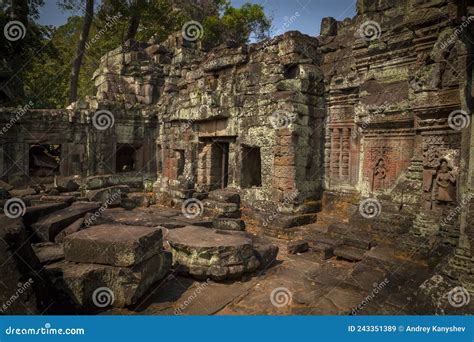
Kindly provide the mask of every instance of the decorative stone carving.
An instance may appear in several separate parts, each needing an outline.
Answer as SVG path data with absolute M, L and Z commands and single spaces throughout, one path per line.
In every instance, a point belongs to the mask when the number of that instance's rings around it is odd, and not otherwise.
M 445 159 L 440 159 L 440 165 L 436 177 L 436 189 L 435 200 L 441 203 L 450 203 L 455 202 L 456 198 L 456 190 L 455 186 L 456 182 L 456 178 L 452 171 L 452 167 L 448 166 L 448 161 Z

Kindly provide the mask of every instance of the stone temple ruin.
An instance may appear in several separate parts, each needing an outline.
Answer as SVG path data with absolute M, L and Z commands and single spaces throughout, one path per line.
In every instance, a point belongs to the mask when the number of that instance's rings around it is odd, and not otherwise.
M 177 33 L 162 43 L 131 41 L 103 56 L 94 77 L 98 95 L 79 101 L 66 110 L 1 109 L 0 160 L 3 181 L 0 190 L 5 214 L 1 236 L 0 296 L 5 313 L 73 313 L 108 308 L 112 313 L 173 314 L 381 314 L 472 313 L 474 292 L 474 126 L 470 123 L 472 106 L 473 26 L 474 6 L 455 0 L 358 0 L 356 17 L 342 21 L 324 18 L 319 38 L 292 31 L 256 44 L 241 47 L 230 43 L 209 50 Z M 284 304 L 274 292 L 284 289 Z

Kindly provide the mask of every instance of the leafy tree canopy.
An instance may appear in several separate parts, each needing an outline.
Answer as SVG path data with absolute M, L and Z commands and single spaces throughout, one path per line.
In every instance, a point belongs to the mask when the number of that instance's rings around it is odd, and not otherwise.
M 262 6 L 248 3 L 238 8 L 233 8 L 227 0 L 104 0 L 96 3 L 95 13 L 89 36 L 86 52 L 80 72 L 78 94 L 79 98 L 95 94 L 92 76 L 104 54 L 122 44 L 129 30 L 132 16 L 140 19 L 134 38 L 140 41 L 148 41 L 151 37 L 155 41 L 164 41 L 172 32 L 180 31 L 184 23 L 191 20 L 199 21 L 204 27 L 203 38 L 207 46 L 214 46 L 229 41 L 240 43 L 246 43 L 253 39 L 258 40 L 266 36 L 271 24 L 270 19 L 266 17 Z M 67 103 L 69 87 L 69 75 L 84 17 L 83 1 L 67 0 L 57 0 L 57 6 L 71 14 L 66 23 L 60 27 L 41 26 L 36 21 L 40 7 L 44 4 L 44 0 L 29 0 L 27 36 L 23 39 L 15 42 L 7 41 L 4 36 L 0 34 L 0 90 L 4 89 L 5 82 L 14 74 L 22 81 L 20 95 L 8 104 L 21 104 L 25 99 L 33 99 L 36 108 L 63 108 Z M 0 28 L 4 26 L 11 19 L 8 6 L 3 5 L 0 9 Z

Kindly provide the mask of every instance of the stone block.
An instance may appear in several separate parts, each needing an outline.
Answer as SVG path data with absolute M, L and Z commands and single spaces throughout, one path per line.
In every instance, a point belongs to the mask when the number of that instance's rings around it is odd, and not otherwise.
M 95 190 L 88 190 L 86 193 L 86 197 L 91 201 L 102 203 L 111 206 L 119 205 L 121 203 L 122 195 L 126 195 L 129 191 L 129 187 L 125 185 L 118 185 L 114 186 Z
M 230 278 L 237 278 L 248 272 L 253 272 L 261 266 L 261 257 L 269 258 L 276 257 L 272 253 L 274 249 L 271 244 L 261 244 L 261 248 L 262 256 L 255 250 L 251 235 L 243 232 L 238 232 L 218 230 L 192 226 L 176 229 L 169 231 L 167 238 L 173 255 L 173 263 L 178 271 L 200 279 L 210 278 L 214 280 L 222 280 Z
M 63 243 L 65 238 L 67 236 L 77 232 L 85 228 L 85 221 L 87 217 L 90 214 L 86 214 L 84 218 L 80 218 L 75 221 L 70 225 L 56 235 L 55 240 L 56 243 Z
M 84 310 L 98 310 L 109 306 L 118 307 L 126 307 L 137 303 L 150 288 L 155 283 L 164 277 L 169 271 L 171 264 L 171 254 L 167 252 L 162 252 L 132 267 L 118 267 L 114 266 L 82 263 L 75 263 L 67 261 L 62 261 L 46 266 L 45 270 L 53 282 L 55 290 L 64 297 L 68 298 L 71 305 Z
M 290 254 L 294 254 L 301 253 L 308 251 L 309 247 L 309 245 L 307 241 L 303 240 L 298 240 L 296 241 L 290 241 L 287 246 L 289 255 Z
M 64 259 L 64 250 L 62 244 L 55 243 L 49 242 L 38 243 L 32 244 L 33 250 L 41 263 L 42 264 L 49 264 L 59 260 Z
M 64 202 L 60 203 L 43 203 L 27 207 L 25 213 L 23 217 L 25 224 L 29 225 L 37 220 L 42 217 L 50 214 L 61 209 L 67 208 L 68 204 Z
M 212 227 L 216 229 L 228 230 L 241 231 L 245 230 L 245 223 L 244 221 L 240 219 L 226 218 L 214 218 L 212 222 Z
M 69 261 L 85 263 L 104 264 L 125 267 L 135 265 L 146 259 L 161 252 L 162 246 L 162 233 L 160 229 L 149 227 L 106 224 L 89 228 L 68 236 L 65 240 L 64 247 L 66 259 Z
M 52 213 L 39 219 L 36 223 L 32 224 L 32 227 L 39 239 L 45 242 L 49 241 L 53 241 L 58 233 L 78 219 L 82 217 L 87 213 L 96 211 L 100 207 L 99 203 L 91 202 L 75 202 L 70 206 Z
M 238 193 L 230 191 L 222 190 L 216 190 L 209 192 L 208 197 L 211 200 L 218 201 L 216 202 L 234 203 L 240 206 L 240 196 Z
M 337 247 L 334 250 L 334 255 L 338 257 L 346 260 L 353 261 L 357 262 L 362 260 L 364 256 L 365 250 L 354 247 L 342 245 Z

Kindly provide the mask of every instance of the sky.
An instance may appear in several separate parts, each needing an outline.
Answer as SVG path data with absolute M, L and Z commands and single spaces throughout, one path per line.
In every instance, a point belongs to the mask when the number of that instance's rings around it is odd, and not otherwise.
M 332 16 L 338 20 L 342 20 L 347 17 L 355 16 L 356 0 L 231 0 L 231 4 L 235 7 L 239 7 L 246 2 L 261 4 L 264 8 L 266 14 L 273 19 L 272 36 L 284 32 L 292 30 L 297 30 L 303 33 L 315 36 L 319 34 L 321 19 L 325 17 Z M 47 25 L 59 26 L 65 23 L 70 13 L 65 13 L 56 7 L 56 0 L 45 0 L 45 5 L 41 10 L 39 23 Z

